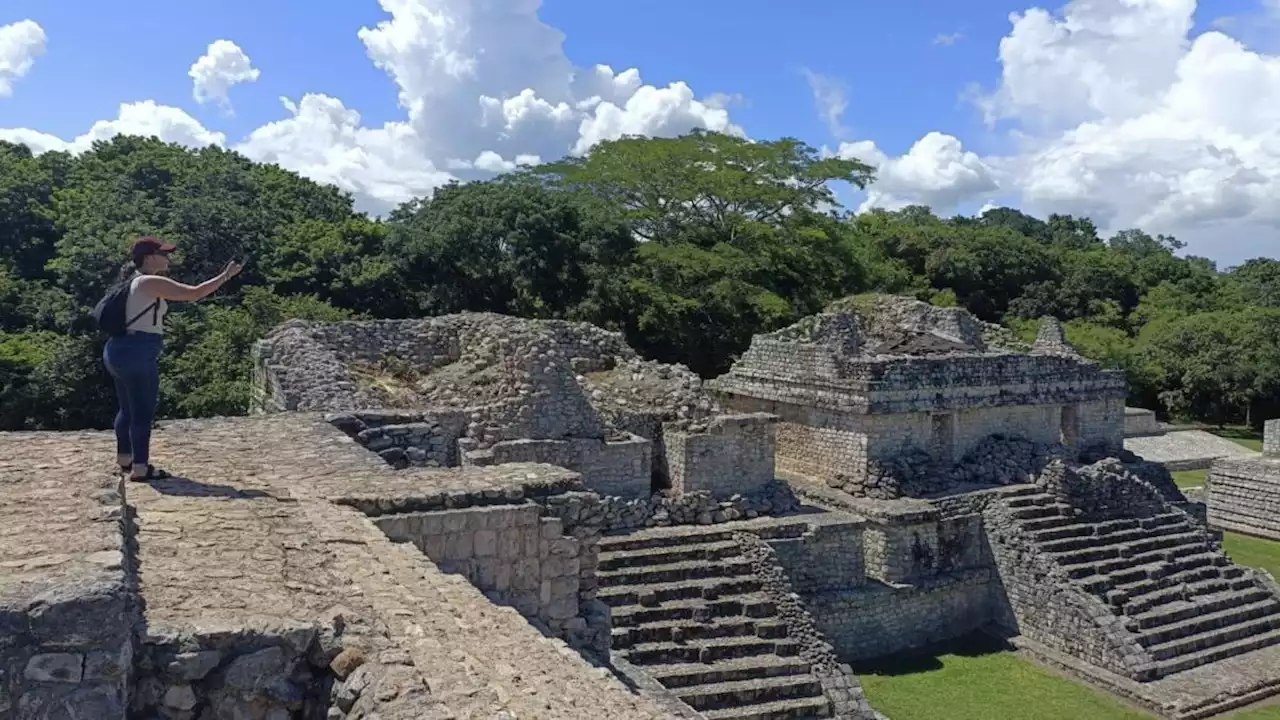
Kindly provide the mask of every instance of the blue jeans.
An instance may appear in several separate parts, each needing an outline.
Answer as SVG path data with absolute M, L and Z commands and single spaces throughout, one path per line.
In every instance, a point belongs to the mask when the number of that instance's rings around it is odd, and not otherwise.
M 159 359 L 163 345 L 163 335 L 151 333 L 135 333 L 110 338 L 104 348 L 103 357 L 106 368 L 114 380 L 118 399 L 119 409 L 114 422 L 118 455 L 131 455 L 134 465 L 149 464 L 149 448 L 151 429 L 157 408 L 159 389 Z

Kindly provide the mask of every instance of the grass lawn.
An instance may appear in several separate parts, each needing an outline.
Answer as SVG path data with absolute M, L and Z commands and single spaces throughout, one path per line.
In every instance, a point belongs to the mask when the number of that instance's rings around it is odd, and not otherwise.
M 1043 668 L 1005 649 L 1000 642 L 979 634 L 937 647 L 934 653 L 885 659 L 869 666 L 853 666 L 873 707 L 893 720 L 1110 720 L 1151 720 L 1154 716 L 1125 704 L 1108 694 Z M 1267 706 L 1222 716 L 1231 720 L 1280 720 L 1280 706 Z
M 855 668 L 872 706 L 893 720 L 1023 720 L 1148 720 L 1150 715 L 1124 705 L 1108 695 L 1039 667 L 1004 649 L 997 641 L 976 635 L 938 649 L 940 653 L 888 659 L 869 668 Z
M 1103 692 L 1039 666 L 1005 649 L 1002 643 L 979 634 L 934 648 L 932 653 L 881 660 L 855 669 L 873 706 L 894 720 L 1079 720 L 1139 720 L 1153 717 Z M 1223 547 L 1234 562 L 1267 570 L 1280 578 L 1280 543 L 1226 532 Z M 1222 716 L 1230 720 L 1280 720 L 1280 703 Z
M 1241 426 L 1228 426 L 1222 429 L 1212 428 L 1206 428 L 1209 432 L 1230 440 L 1246 448 L 1257 452 L 1261 451 L 1262 439 L 1260 434 L 1247 427 Z M 1177 486 L 1182 489 L 1204 486 L 1207 470 L 1197 470 L 1177 471 L 1171 473 Z
M 1203 469 L 1196 470 L 1176 471 L 1171 473 L 1175 483 L 1178 487 L 1184 489 L 1202 486 L 1205 484 L 1207 470 Z
M 1229 532 L 1224 532 L 1223 547 L 1228 556 L 1238 564 L 1265 570 L 1280 579 L 1280 542 L 1273 541 Z
M 1233 441 L 1240 445 L 1256 452 L 1261 452 L 1263 439 L 1260 433 L 1246 426 L 1227 426 L 1223 428 L 1209 428 L 1208 431 L 1219 436 Z

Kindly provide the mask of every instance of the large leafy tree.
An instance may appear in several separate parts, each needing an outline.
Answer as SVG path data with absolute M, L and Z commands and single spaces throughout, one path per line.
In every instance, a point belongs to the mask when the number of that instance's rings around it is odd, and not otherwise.
M 861 161 L 820 156 L 815 149 L 792 137 L 758 143 L 722 133 L 699 130 L 676 138 L 650 138 L 630 137 L 597 145 L 588 154 L 533 169 L 518 177 L 535 178 L 558 188 L 584 193 L 615 208 L 637 237 L 650 242 L 691 242 L 707 248 L 720 242 L 733 243 L 753 231 L 753 224 L 779 226 L 796 214 L 819 212 L 836 206 L 831 183 L 841 181 L 863 188 L 873 179 L 872 169 Z

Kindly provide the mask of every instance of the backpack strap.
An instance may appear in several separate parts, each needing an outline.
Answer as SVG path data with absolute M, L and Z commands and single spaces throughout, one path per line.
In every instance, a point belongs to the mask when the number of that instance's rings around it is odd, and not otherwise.
M 153 325 L 158 315 L 161 300 L 158 298 L 131 319 L 125 323 L 124 328 L 126 330 L 149 312 L 153 313 Z M 129 287 L 126 298 L 131 295 L 133 290 L 132 285 L 133 281 L 140 275 L 136 273 L 128 279 Z
M 160 306 L 160 300 L 158 299 L 150 305 L 144 309 L 134 317 L 126 322 L 125 326 L 126 330 L 128 328 L 139 320 L 149 312 L 153 313 L 153 323 L 155 322 Z

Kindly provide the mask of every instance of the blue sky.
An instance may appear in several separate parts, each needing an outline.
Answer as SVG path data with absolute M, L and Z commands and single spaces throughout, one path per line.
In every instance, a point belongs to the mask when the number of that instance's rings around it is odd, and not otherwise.
M 801 68 L 843 79 L 849 87 L 848 125 L 861 136 L 874 136 L 888 152 L 901 152 L 928 130 L 981 133 L 981 117 L 960 96 L 969 83 L 993 84 L 1000 70 L 995 51 L 1011 12 L 1025 9 L 1028 3 L 1004 0 L 975 0 L 963 4 L 933 0 L 900 0 L 896 2 L 811 2 L 808 11 L 783 13 L 769 0 L 710 0 L 698 3 L 662 0 L 623 4 L 593 0 L 544 0 L 541 17 L 565 34 L 565 54 L 578 65 L 610 64 L 616 71 L 637 66 L 647 82 L 661 84 L 683 80 L 701 93 L 720 92 L 742 96 L 733 116 L 755 137 L 794 135 L 816 144 L 833 140 L 813 110 L 813 97 Z M 0 120 L 5 126 L 34 127 L 66 138 L 81 133 L 96 120 L 113 116 L 120 102 L 147 99 L 180 107 L 234 139 L 283 114 L 276 98 L 317 91 L 340 97 L 370 124 L 400 118 L 395 84 L 369 61 L 355 31 L 388 17 L 373 1 L 300 3 L 224 0 L 217 4 L 122 0 L 110 3 L 9 0 L 0 7 L 0 24 L 30 18 L 40 23 L 49 37 L 48 49 L 13 98 L 0 107 Z M 264 72 L 261 81 L 232 90 L 237 115 L 230 119 L 193 101 L 187 69 L 214 38 L 234 39 Z M 962 34 L 952 45 L 934 44 L 935 36 Z
M 1030 111 L 989 128 L 965 90 L 976 87 L 989 96 L 1001 85 L 1000 40 L 1011 33 L 1010 14 L 1032 7 L 1026 0 L 917 0 L 778 3 L 774 0 L 648 0 L 638 3 L 573 0 L 544 0 L 538 18 L 564 34 L 564 54 L 578 68 L 608 63 L 615 71 L 638 68 L 645 84 L 661 87 L 683 80 L 701 99 L 721 92 L 736 97 L 728 109 L 733 122 L 757 139 L 791 135 L 835 149 L 841 141 L 873 141 L 890 163 L 931 131 L 953 137 L 979 159 L 1008 157 L 1021 153 L 1017 131 L 1026 128 Z M 29 128 L 70 141 L 98 121 L 114 119 L 121 103 L 147 100 L 181 109 L 209 130 L 223 132 L 231 145 L 265 124 L 290 117 L 278 99 L 320 92 L 359 112 L 365 128 L 406 120 L 394 78 L 374 64 L 357 31 L 390 18 L 376 0 L 301 2 L 226 0 L 215 4 L 146 0 L 89 1 L 7 0 L 0 7 L 0 25 L 26 19 L 37 21 L 47 35 L 47 46 L 8 98 L 0 97 L 0 128 Z M 234 116 L 194 100 L 188 69 L 215 39 L 233 40 L 262 72 L 258 81 L 231 87 Z M 1212 13 L 1197 8 L 1189 39 L 1216 27 L 1245 44 L 1249 52 L 1269 60 L 1276 35 L 1261 22 L 1259 0 L 1213 0 Z M 805 69 L 842 83 L 847 97 L 843 136 L 835 137 L 819 115 Z M 954 208 L 973 212 L 982 203 L 1002 199 L 1018 205 L 1023 186 L 1001 180 L 999 189 L 962 196 Z M 1089 208 L 1103 200 L 1090 197 L 1060 199 L 1055 193 L 1049 201 L 1027 201 L 1029 210 Z M 1235 251 L 1204 242 L 1194 250 L 1232 260 L 1267 248 L 1252 240 Z M 913 196 L 905 168 L 887 193 L 902 201 L 941 197 L 923 189 Z M 1146 216 L 1139 209 L 1117 209 L 1117 221 Z M 1144 3 L 1174 5 L 1191 0 L 1140 0 Z M 1121 0 L 1094 0 L 1122 12 Z M 1006 172 L 992 159 L 992 172 Z M 1250 234 L 1259 223 L 1250 216 Z

